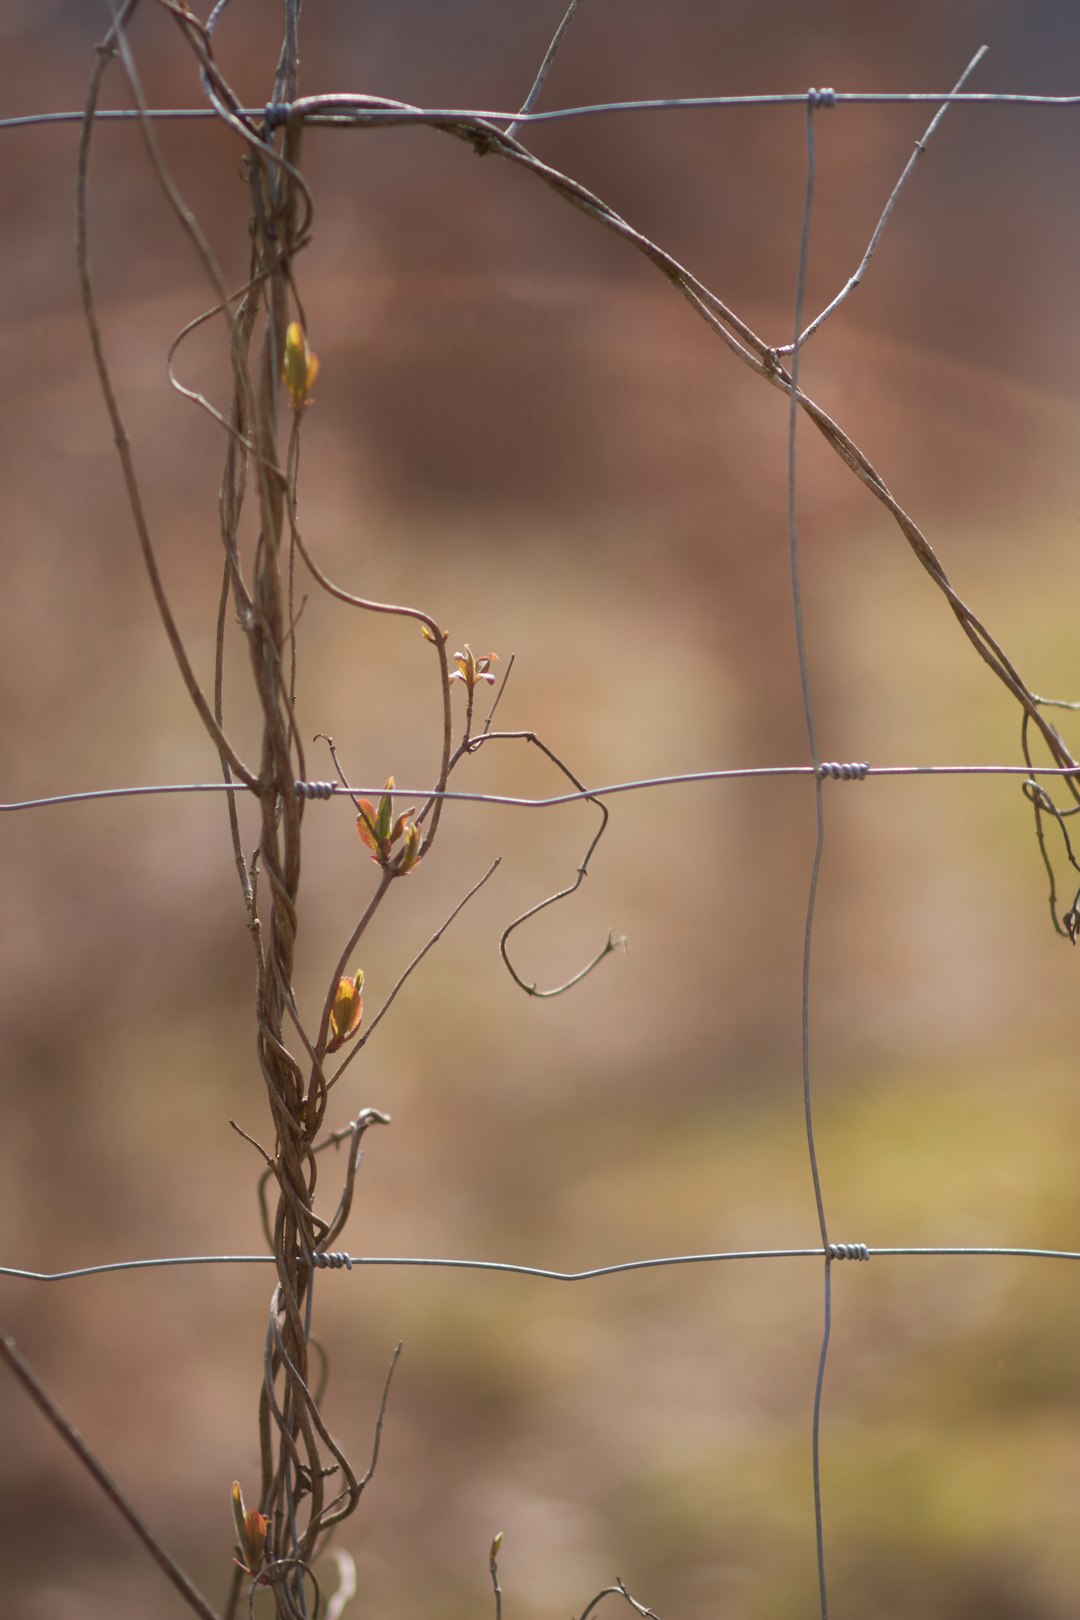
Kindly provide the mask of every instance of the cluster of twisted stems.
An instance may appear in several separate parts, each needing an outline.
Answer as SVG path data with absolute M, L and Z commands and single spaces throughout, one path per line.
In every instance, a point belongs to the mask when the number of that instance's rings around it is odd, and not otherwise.
M 534 732 L 491 730 L 494 704 L 481 730 L 474 730 L 474 696 L 487 660 L 459 660 L 466 690 L 465 725 L 455 746 L 446 637 L 433 617 L 418 608 L 373 602 L 340 588 L 319 567 L 298 528 L 297 487 L 307 382 L 314 375 L 295 263 L 310 236 L 314 208 L 300 169 L 302 138 L 309 123 L 356 129 L 378 122 L 421 123 L 512 163 L 639 252 L 671 282 L 716 335 L 757 374 L 795 399 L 832 448 L 889 512 L 971 643 L 1020 706 L 1026 758 L 1029 732 L 1037 733 L 1056 764 L 1072 771 L 1073 757 L 998 642 L 959 597 L 929 543 L 849 436 L 799 388 L 784 351 L 768 345 L 698 280 L 586 189 L 533 156 L 507 127 L 479 115 L 435 113 L 370 96 L 300 96 L 297 78 L 300 0 L 284 0 L 283 44 L 265 118 L 247 113 L 216 64 L 212 36 L 222 5 L 204 23 L 183 0 L 151 0 L 172 19 L 197 71 L 201 92 L 244 151 L 251 257 L 244 286 L 229 288 L 198 225 L 172 182 L 145 117 L 140 126 L 154 173 L 211 281 L 214 306 L 181 332 L 168 358 L 173 385 L 218 421 L 226 446 L 218 509 L 223 561 L 213 692 L 205 694 L 184 648 L 159 571 L 124 423 L 111 379 L 95 309 L 89 243 L 89 158 L 102 79 L 110 63 L 119 59 L 136 105 L 146 110 L 125 30 L 140 0 L 121 0 L 92 75 L 78 152 L 77 258 L 91 341 L 146 569 L 163 624 L 187 690 L 219 757 L 225 781 L 240 784 L 258 804 L 259 836 L 253 854 L 244 853 L 234 793 L 228 795 L 232 844 L 254 953 L 258 1061 L 269 1104 L 273 1144 L 258 1148 L 264 1163 L 264 1222 L 277 1269 L 264 1347 L 259 1412 L 261 1471 L 257 1508 L 251 1508 L 227 1613 L 268 1589 L 283 1620 L 308 1620 L 321 1599 L 311 1567 L 332 1528 L 354 1511 L 375 1466 L 382 1409 L 369 1468 L 359 1475 L 326 1427 L 313 1386 L 312 1289 L 319 1256 L 331 1249 L 349 1217 L 360 1136 L 386 1116 L 364 1109 L 344 1132 L 323 1133 L 330 1091 L 442 929 L 421 950 L 366 1031 L 331 1074 L 329 1059 L 341 1044 L 334 999 L 358 941 L 393 886 L 435 845 L 446 783 L 455 767 L 492 741 L 527 741 L 584 791 L 582 784 Z M 302 568 L 335 599 L 359 610 L 400 615 L 422 625 L 437 661 L 442 746 L 434 786 L 401 850 L 383 849 L 374 891 L 333 968 L 317 1030 L 306 1030 L 293 996 L 305 797 L 296 787 L 308 777 L 295 717 L 297 573 Z M 243 760 L 227 734 L 224 715 L 225 638 L 230 621 L 240 624 L 262 720 L 258 761 Z M 232 400 L 222 413 L 176 378 L 174 358 L 188 331 L 217 319 L 226 333 Z M 518 924 L 579 887 L 607 819 L 607 809 L 593 799 L 601 821 L 572 882 L 507 926 L 500 944 L 508 969 L 528 995 L 554 995 L 576 983 L 615 947 L 613 937 L 583 970 L 552 990 L 540 990 L 515 972 L 506 941 Z M 1054 927 L 1076 939 L 1076 906 L 1058 918 L 1050 863 L 1042 842 L 1042 817 L 1056 818 L 1073 861 L 1062 818 L 1080 805 L 1077 777 L 1064 778 L 1075 804 L 1062 813 L 1042 789 L 1029 791 L 1050 876 Z M 320 1150 L 347 1137 L 349 1162 L 332 1216 L 315 1213 Z M 214 1613 L 159 1550 L 151 1548 L 198 1613 Z M 524 111 L 534 98 L 575 5 L 573 0 Z M 620 1595 L 645 1614 L 620 1583 L 594 1598 Z M 491 1567 L 497 1606 L 501 1600 L 493 1545 Z M 242 543 L 241 520 L 256 533 L 253 545 Z
M 280 1616 L 304 1620 L 321 1598 L 311 1565 L 331 1529 L 354 1511 L 375 1466 L 387 1391 L 383 1395 L 370 1467 L 360 1476 L 323 1421 L 311 1379 L 313 1274 L 349 1218 L 360 1136 L 387 1116 L 365 1108 L 349 1128 L 321 1138 L 330 1090 L 373 1031 L 407 977 L 461 909 L 460 904 L 414 959 L 350 1055 L 328 1075 L 328 1058 L 343 1042 L 335 1020 L 345 967 L 389 889 L 435 846 L 447 779 L 456 765 L 491 741 L 524 740 L 538 747 L 580 789 L 583 785 L 533 732 L 493 732 L 494 703 L 481 732 L 473 729 L 476 686 L 491 680 L 489 658 L 457 657 L 467 695 L 464 730 L 453 747 L 450 673 L 445 635 L 431 616 L 417 608 L 368 601 L 336 586 L 313 559 L 298 526 L 297 491 L 303 407 L 318 364 L 307 345 L 305 313 L 295 273 L 296 258 L 309 240 L 314 207 L 299 168 L 304 117 L 256 123 L 245 113 L 215 62 L 212 37 L 217 11 L 203 24 L 181 0 L 156 0 L 170 14 L 196 62 L 203 92 L 242 144 L 250 209 L 250 265 L 241 290 L 228 288 L 197 221 L 184 204 L 163 161 L 147 119 L 141 126 L 154 172 L 213 284 L 215 304 L 181 331 L 169 353 L 172 385 L 212 415 L 224 431 L 226 448 L 219 498 L 219 527 L 224 556 L 212 700 L 207 698 L 185 652 L 160 575 L 129 444 L 97 321 L 90 267 L 88 209 L 90 143 L 101 81 L 109 60 L 120 58 L 137 105 L 144 103 L 125 31 L 139 0 L 126 0 L 99 52 L 87 102 L 78 166 L 77 247 L 82 289 L 98 374 L 110 415 L 142 553 L 158 609 L 188 692 L 218 753 L 225 782 L 242 784 L 258 803 L 259 837 L 251 857 L 244 852 L 234 794 L 228 796 L 231 839 L 255 957 L 257 1054 L 272 1119 L 273 1147 L 253 1143 L 266 1165 L 261 1190 L 265 1228 L 277 1271 L 265 1341 L 258 1417 L 262 1470 L 257 1509 L 234 1491 L 240 1547 L 227 1614 L 234 1614 L 243 1590 L 270 1589 Z M 338 957 L 316 1032 L 305 1029 L 292 990 L 297 938 L 306 773 L 304 747 L 296 726 L 296 574 L 301 564 L 331 596 L 356 608 L 418 620 L 436 653 L 441 700 L 441 758 L 434 790 L 396 854 L 365 813 L 365 839 L 377 849 L 380 871 L 373 895 Z M 230 618 L 242 628 L 263 732 L 257 764 L 244 762 L 227 734 L 224 716 L 225 634 Z M 177 380 L 175 354 L 190 330 L 217 317 L 225 324 L 233 388 L 224 414 Z M 506 939 L 520 923 L 579 887 L 608 818 L 607 808 L 594 800 L 601 822 L 570 884 L 509 924 L 500 946 L 515 981 L 530 995 L 554 995 L 576 983 L 616 947 L 612 936 L 588 966 L 549 991 L 521 979 L 507 955 Z M 279 106 L 296 102 L 300 0 L 285 0 L 284 35 L 270 102 Z M 315 1213 L 319 1152 L 344 1137 L 351 1139 L 347 1169 L 334 1213 L 328 1220 Z M 240 520 L 254 506 L 256 541 L 245 555 Z M 494 871 L 497 860 L 464 898 L 462 906 Z

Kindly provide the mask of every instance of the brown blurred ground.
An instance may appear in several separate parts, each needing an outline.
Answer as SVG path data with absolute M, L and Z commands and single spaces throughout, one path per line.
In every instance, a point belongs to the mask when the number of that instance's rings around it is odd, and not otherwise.
M 517 659 L 499 719 L 541 733 L 586 780 L 805 760 L 786 561 L 785 403 L 734 361 L 645 262 L 517 173 L 432 133 L 309 134 L 304 159 L 319 215 L 301 283 L 323 374 L 305 430 L 303 516 L 309 543 L 348 589 L 424 605 L 461 641 Z M 381 918 L 363 954 L 371 1006 L 495 853 L 504 866 L 412 981 L 337 1100 L 336 1125 L 370 1102 L 395 1118 L 368 1153 L 348 1247 L 358 1254 L 481 1256 L 568 1269 L 681 1251 L 810 1245 L 818 1240 L 803 1138 L 799 1062 L 799 957 L 814 823 L 806 784 L 757 783 L 621 798 L 581 894 L 516 937 L 522 973 L 547 984 L 578 968 L 615 926 L 632 946 L 564 1000 L 527 1000 L 502 972 L 495 943 L 507 919 L 571 877 L 594 825 L 587 811 L 450 810 L 442 849 Z M 325 1280 L 318 1290 L 332 1429 L 363 1459 L 391 1347 L 405 1340 L 377 1480 L 342 1539 L 360 1565 L 360 1614 L 456 1616 L 486 1603 L 489 1537 L 504 1529 L 503 1583 L 518 1617 L 576 1611 L 617 1573 L 663 1616 L 787 1617 L 815 1612 L 808 1425 L 822 1305 L 818 1267 L 778 1261 L 647 1273 L 580 1286 L 381 1267 Z M 814 1087 L 830 1234 L 845 1241 L 1078 1246 L 1075 957 L 1051 932 L 1029 816 L 1015 781 L 916 781 L 831 789 L 813 985 Z M 3 819 L 3 1119 L 0 1177 L 4 1262 L 47 1270 L 128 1256 L 258 1250 L 254 1160 L 226 1122 L 266 1130 L 250 1021 L 250 961 L 221 802 L 184 797 L 47 810 Z M 862 444 L 1035 691 L 1077 698 L 1076 150 L 1073 113 L 999 108 L 951 112 L 900 203 L 865 285 L 805 353 L 803 384 Z M 834 1613 L 1045 1620 L 1076 1613 L 1079 1441 L 1074 1270 L 1046 1262 L 883 1260 L 838 1271 L 824 1422 L 825 1518 Z M 69 128 L 2 132 L 3 235 L 3 798 L 216 774 L 153 617 L 80 321 L 70 245 L 75 133 Z M 0 1288 L 0 1318 L 157 1529 L 216 1601 L 228 1577 L 228 1483 L 257 1478 L 255 1407 L 269 1274 L 206 1268 Z M 978 89 L 1074 91 L 1078 22 L 1057 4 L 667 6 L 587 0 L 547 88 L 546 102 L 775 90 L 944 88 L 985 40 Z M 1018 719 L 879 508 L 809 431 L 801 440 L 800 520 L 810 655 L 822 753 L 878 762 L 1017 760 Z M 787 340 L 804 171 L 803 113 L 797 109 L 597 120 L 537 130 L 534 150 L 602 194 L 777 343 Z M 154 187 L 135 131 L 98 133 L 92 230 L 102 315 L 166 572 L 192 656 L 210 671 L 219 432 L 166 387 L 163 353 L 207 292 Z M 4 1389 L 4 1603 L 27 1620 L 180 1614 L 180 1606 L 23 1398 Z M 517 105 L 560 8 L 311 5 L 304 17 L 304 89 L 361 89 L 432 105 Z M 302 731 L 333 733 L 353 779 L 428 781 L 438 746 L 430 655 L 409 627 L 352 617 L 312 596 L 301 620 Z M 862 108 L 821 115 L 808 307 L 820 307 L 853 269 L 928 109 Z M 106 8 L 8 5 L 2 34 L 6 113 L 78 107 Z M 311 1011 L 371 880 L 341 804 L 311 807 L 297 998 Z M 246 215 L 236 150 L 212 130 L 165 128 L 163 150 L 231 276 L 243 277 Z M 275 8 L 234 7 L 220 26 L 222 61 L 244 95 L 263 101 L 277 47 Z M 145 6 L 134 36 L 151 101 L 193 105 L 199 90 L 166 22 Z M 560 784 L 524 746 L 475 762 L 468 785 L 539 794 Z M 221 338 L 210 329 L 180 352 L 182 379 L 222 399 Z M 237 655 L 229 719 L 244 754 L 256 736 Z

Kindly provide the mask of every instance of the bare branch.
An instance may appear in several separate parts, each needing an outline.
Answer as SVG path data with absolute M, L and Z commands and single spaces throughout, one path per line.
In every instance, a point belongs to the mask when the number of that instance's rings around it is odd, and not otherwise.
M 621 1596 L 636 1612 L 644 1620 L 659 1620 L 654 1611 L 642 1604 L 632 1596 L 621 1579 L 617 1578 L 615 1584 L 598 1592 L 582 1612 L 579 1620 L 587 1620 L 605 1598 L 612 1596 Z
M 869 244 L 857 269 L 837 295 L 802 332 L 798 339 L 799 346 L 803 345 L 860 284 L 874 254 L 901 191 L 910 177 L 952 102 L 946 99 L 938 109 L 920 140 L 916 142 L 914 150 L 891 193 L 873 233 Z M 957 94 L 986 54 L 989 47 L 984 45 L 979 48 L 954 86 L 953 95 Z M 791 344 L 777 350 L 778 354 L 786 356 L 793 353 L 795 345 Z
M 493 1539 L 489 1554 L 489 1571 L 493 1588 L 495 1620 L 501 1620 L 502 1612 L 502 1590 L 499 1582 L 498 1567 L 498 1555 L 503 1542 L 503 1533 L 499 1532 Z
M 508 125 L 506 132 L 511 138 L 516 135 L 520 119 L 533 111 L 558 50 L 577 10 L 580 0 L 570 0 L 568 7 L 549 45 L 530 91 L 516 119 Z
M 137 0 L 129 0 L 117 17 L 107 43 L 100 47 L 90 80 L 79 143 L 76 186 L 76 261 L 82 300 L 99 384 L 110 419 L 128 500 L 155 602 L 182 678 L 203 725 L 234 774 L 249 787 L 254 787 L 256 778 L 241 761 L 215 719 L 192 668 L 171 609 L 158 566 L 129 439 L 111 376 L 98 317 L 90 265 L 88 226 L 89 186 L 89 162 L 94 120 L 101 84 L 115 41 L 120 39 Z
M 77 1457 L 108 1499 L 129 1525 L 154 1560 L 191 1609 L 205 1620 L 218 1620 L 217 1613 L 163 1547 L 105 1468 L 78 1430 L 56 1404 L 17 1349 L 14 1341 L 8 1334 L 0 1334 L 0 1355 L 51 1425 Z
M 358 1495 L 364 1489 L 374 1476 L 378 1461 L 384 1422 L 387 1409 L 391 1383 L 403 1346 L 399 1340 L 392 1355 L 383 1389 L 374 1434 L 371 1456 L 368 1469 L 358 1482 Z
M 435 946 L 468 903 L 493 875 L 501 863 L 501 857 L 496 857 L 483 875 L 469 890 L 416 954 L 396 982 L 368 1027 L 357 1039 L 352 1050 L 329 1081 L 328 1086 L 336 1084 L 344 1070 L 370 1038 L 388 1011 L 405 983 L 431 949 Z

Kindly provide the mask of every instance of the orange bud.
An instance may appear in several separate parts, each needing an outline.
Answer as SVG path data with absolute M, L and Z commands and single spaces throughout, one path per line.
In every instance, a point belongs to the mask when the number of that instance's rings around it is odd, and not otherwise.
M 270 1522 L 268 1517 L 255 1509 L 250 1509 L 244 1516 L 244 1534 L 242 1546 L 249 1572 L 254 1573 L 258 1570 L 264 1559 L 266 1540 Z
M 235 1561 L 249 1574 L 255 1575 L 264 1562 L 266 1543 L 270 1522 L 269 1518 L 256 1509 L 246 1510 L 239 1482 L 234 1482 L 231 1491 L 233 1515 L 240 1557 Z
M 309 347 L 305 333 L 299 322 L 292 321 L 287 329 L 284 354 L 282 364 L 282 380 L 286 387 L 293 410 L 299 412 L 309 403 L 309 396 L 319 371 L 319 360 Z
M 330 1028 L 331 1038 L 326 1049 L 330 1052 L 335 1052 L 360 1028 L 363 1014 L 363 1003 L 361 993 L 364 981 L 364 971 L 359 971 L 351 978 L 344 976 L 339 979 L 330 1012 Z
M 380 846 L 378 840 L 376 811 L 370 801 L 361 798 L 358 802 L 360 806 L 360 813 L 357 818 L 357 831 L 363 843 L 373 852 L 372 857 L 376 862 L 380 861 Z

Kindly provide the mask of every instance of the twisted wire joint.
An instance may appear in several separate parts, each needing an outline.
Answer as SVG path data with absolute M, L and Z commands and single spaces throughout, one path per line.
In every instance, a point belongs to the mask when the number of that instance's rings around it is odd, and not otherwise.
M 807 93 L 808 104 L 812 109 L 827 108 L 834 108 L 837 103 L 837 94 L 835 89 L 829 88 L 815 89 L 811 88 Z
M 312 1266 L 318 1269 L 346 1269 L 351 1271 L 353 1264 L 352 1256 L 345 1251 L 313 1251 L 308 1257 Z
M 329 799 L 338 785 L 337 781 L 298 781 L 294 782 L 294 790 L 298 796 L 307 799 Z
M 844 1260 L 869 1261 L 871 1252 L 865 1243 L 830 1243 L 829 1248 L 829 1256 L 835 1260 Z
M 817 773 L 820 778 L 832 780 L 862 780 L 866 778 L 871 768 L 868 762 L 841 763 L 833 762 L 823 762 L 817 766 Z

